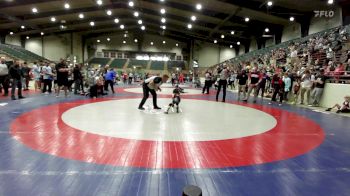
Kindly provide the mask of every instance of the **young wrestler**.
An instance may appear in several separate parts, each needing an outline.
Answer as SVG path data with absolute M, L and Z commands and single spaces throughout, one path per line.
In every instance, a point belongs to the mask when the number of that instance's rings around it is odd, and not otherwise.
M 336 104 L 331 108 L 326 109 L 326 111 L 330 111 L 334 108 L 336 107 L 338 110 L 337 109 L 336 113 L 350 113 L 350 96 L 345 96 L 344 99 L 343 105 L 341 106 L 338 104 Z
M 181 88 L 177 85 L 176 84 L 174 91 L 173 89 L 172 103 L 170 103 L 168 108 L 166 112 L 164 113 L 168 115 L 170 108 L 174 108 L 176 104 L 176 112 L 179 113 L 179 104 L 181 100 L 180 94 L 183 93 L 183 89 Z

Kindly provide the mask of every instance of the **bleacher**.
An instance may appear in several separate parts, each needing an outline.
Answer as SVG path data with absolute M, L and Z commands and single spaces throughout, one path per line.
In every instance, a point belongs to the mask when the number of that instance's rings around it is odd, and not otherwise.
M 141 60 L 131 59 L 129 63 L 128 68 L 133 68 L 134 66 L 139 67 L 141 67 L 145 69 L 147 68 L 147 65 L 149 61 L 145 60 Z
M 164 61 L 152 61 L 151 64 L 151 68 L 149 69 L 154 70 L 164 70 Z
M 109 58 L 92 58 L 89 62 L 90 65 L 101 65 L 102 67 L 106 65 L 111 59 Z
M 127 61 L 127 59 L 115 59 L 111 62 L 110 67 L 113 68 L 122 69 Z
M 185 61 L 169 61 L 167 62 L 168 66 L 168 70 L 173 70 L 175 68 L 182 68 L 180 69 L 185 70 L 186 66 L 185 68 Z
M 0 53 L 3 53 L 15 59 L 20 60 L 32 62 L 30 61 L 48 60 L 42 57 L 19 46 L 10 45 L 6 44 L 0 44 Z

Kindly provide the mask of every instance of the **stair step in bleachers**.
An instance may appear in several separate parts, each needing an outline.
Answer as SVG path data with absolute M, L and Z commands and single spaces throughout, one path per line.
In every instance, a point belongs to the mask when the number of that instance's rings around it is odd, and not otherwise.
M 162 61 L 152 61 L 151 64 L 151 70 L 164 70 L 164 62 Z
M 110 67 L 113 68 L 122 69 L 125 64 L 127 60 L 128 59 L 115 59 L 111 62 Z

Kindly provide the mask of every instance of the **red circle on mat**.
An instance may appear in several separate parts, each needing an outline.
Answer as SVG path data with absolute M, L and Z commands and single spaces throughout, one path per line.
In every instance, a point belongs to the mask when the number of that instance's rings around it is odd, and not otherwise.
M 240 138 L 210 141 L 153 141 L 135 140 L 103 136 L 90 133 L 70 127 L 62 121 L 61 116 L 64 112 L 72 108 L 85 104 L 110 100 L 126 99 L 135 97 L 122 97 L 111 99 L 81 100 L 72 102 L 55 104 L 30 111 L 21 115 L 12 122 L 10 126 L 10 130 L 13 137 L 29 147 L 38 151 L 64 158 L 87 162 L 117 166 L 141 167 L 146 168 L 218 168 L 251 165 L 283 160 L 307 153 L 321 144 L 325 136 L 321 127 L 309 119 L 293 113 L 266 106 L 233 102 L 228 102 L 225 104 L 236 104 L 260 110 L 269 114 L 275 117 L 277 121 L 277 125 L 272 129 L 261 134 Z

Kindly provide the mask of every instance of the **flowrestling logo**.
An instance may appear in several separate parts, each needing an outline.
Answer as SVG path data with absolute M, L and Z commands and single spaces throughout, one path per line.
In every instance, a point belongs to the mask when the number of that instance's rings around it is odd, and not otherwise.
M 332 10 L 315 10 L 314 13 L 315 14 L 314 17 L 321 17 L 319 18 L 323 17 L 328 18 L 332 18 L 334 15 L 336 13 Z

